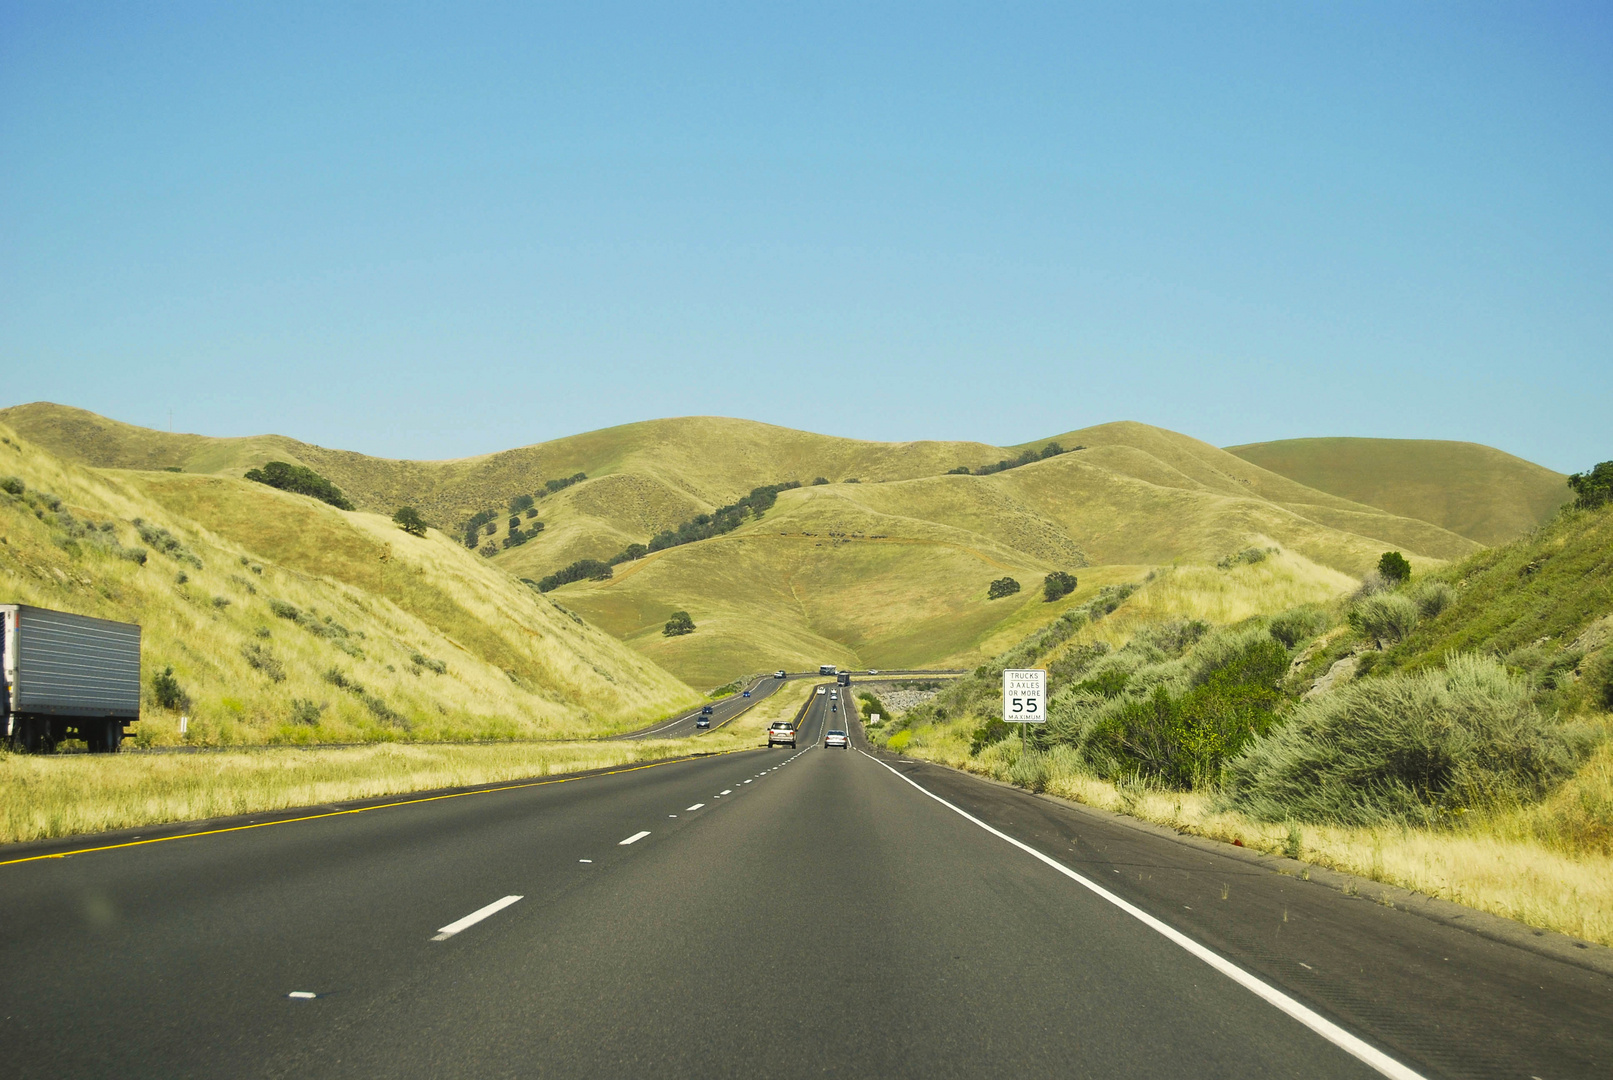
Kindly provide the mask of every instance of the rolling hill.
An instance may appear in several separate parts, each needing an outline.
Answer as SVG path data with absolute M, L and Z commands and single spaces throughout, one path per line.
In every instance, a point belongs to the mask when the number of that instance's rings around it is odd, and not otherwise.
M 885 667 L 977 661 L 1012 627 L 1028 632 L 1063 609 L 1039 598 L 1041 577 L 1052 570 L 1080 571 L 1082 599 L 1094 588 L 1174 563 L 1211 565 L 1247 548 L 1281 548 L 1309 566 L 1358 577 L 1391 547 L 1422 567 L 1471 555 L 1482 544 L 1435 522 L 1325 491 L 1189 436 L 1126 421 L 1056 435 L 1067 452 L 987 475 L 956 473 L 1042 449 L 1047 438 L 1008 448 L 969 442 L 880 443 L 818 435 L 744 420 L 698 417 L 640 422 L 474 458 L 437 462 L 391 461 L 271 436 L 222 439 L 150 431 L 61 406 L 34 404 L 0 411 L 0 419 L 54 452 L 98 469 L 137 469 L 148 497 L 239 542 L 266 542 L 229 531 L 252 515 L 212 505 L 255 490 L 232 479 L 272 458 L 306 465 L 338 484 L 362 511 L 386 513 L 407 503 L 455 533 L 475 511 L 498 510 L 480 557 L 462 556 L 507 581 L 539 579 L 579 559 L 605 560 L 769 484 L 796 481 L 761 518 L 749 514 L 734 532 L 620 564 L 610 581 L 573 583 L 550 595 L 692 685 L 713 686 L 748 671 L 831 660 Z M 533 512 L 545 529 L 527 542 L 508 547 L 507 500 L 580 472 L 587 478 L 539 498 Z M 1492 500 L 1499 524 L 1538 512 L 1516 485 Z M 668 639 L 659 630 L 672 610 L 690 610 L 700 630 Z M 1018 596 L 988 602 L 986 585 L 1007 575 L 1025 586 Z
M 1431 522 L 1488 546 L 1513 540 L 1548 520 L 1571 496 L 1565 476 L 1493 448 L 1470 442 L 1357 438 L 1305 438 L 1230 447 L 1228 453 L 1306 486 L 1396 514 Z
M 341 512 L 314 500 L 234 479 L 131 470 L 94 470 L 63 461 L 0 424 L 0 586 L 6 599 L 142 624 L 145 675 L 171 667 L 188 702 L 191 742 L 232 743 L 584 736 L 635 727 L 699 699 L 689 688 L 636 653 L 439 534 L 413 538 L 377 514 Z M 148 701 L 138 736 L 145 743 L 177 740 L 177 714 Z

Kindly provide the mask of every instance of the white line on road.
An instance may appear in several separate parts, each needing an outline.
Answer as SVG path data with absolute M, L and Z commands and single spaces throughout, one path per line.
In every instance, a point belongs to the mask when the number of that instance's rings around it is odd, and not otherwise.
M 751 783 L 754 781 L 751 779 L 747 779 L 742 783 L 747 784 Z
M 731 794 L 731 789 L 726 789 L 718 794 L 720 795 L 727 795 Z
M 522 899 L 521 895 L 509 895 L 439 929 L 438 933 L 431 940 L 442 941 L 485 919 Z
M 686 808 L 686 812 L 697 810 L 701 808 L 707 804 L 703 803 L 704 802 L 695 804 L 690 807 Z
M 314 999 L 318 996 L 315 992 L 301 991 L 294 991 L 287 994 L 289 999 L 308 1000 Z
M 592 863 L 593 860 L 589 859 L 579 859 L 579 863 Z
M 923 787 L 888 764 L 859 750 L 865 756 L 927 796 L 984 830 L 1022 850 L 1138 920 L 1265 1001 L 1387 1077 L 1397 1080 L 1425 1080 L 1421 1075 L 1206 947 L 1108 890 L 1030 846 L 1004 833 Z
M 625 846 L 630 845 L 650 835 L 650 831 L 645 830 L 634 834 L 619 842 L 619 846 Z

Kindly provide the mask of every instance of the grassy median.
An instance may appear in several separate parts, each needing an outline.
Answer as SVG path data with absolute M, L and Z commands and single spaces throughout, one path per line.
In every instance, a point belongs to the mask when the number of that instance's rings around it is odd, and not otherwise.
M 674 739 L 452 745 L 393 743 L 344 748 L 269 748 L 184 754 L 25 755 L 0 752 L 0 842 L 11 843 L 131 827 L 319 805 L 408 792 L 510 781 L 696 754 L 738 750 L 763 745 L 762 733 L 773 719 L 793 715 L 812 687 L 808 681 L 793 681 L 760 702 L 742 717 L 706 735 Z

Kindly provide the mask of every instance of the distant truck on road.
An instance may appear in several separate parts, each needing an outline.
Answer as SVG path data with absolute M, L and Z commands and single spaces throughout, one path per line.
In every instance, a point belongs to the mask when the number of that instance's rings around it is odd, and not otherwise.
M 13 746 L 28 751 L 48 751 L 69 737 L 83 738 L 92 752 L 116 752 L 128 725 L 139 719 L 141 692 L 141 626 L 18 604 L 0 605 L 4 628 L 0 640 L 0 675 L 3 679 L 3 693 L 0 697 L 0 735 Z
M 842 686 L 849 686 L 851 683 L 851 674 L 848 672 L 837 672 L 837 685 Z
M 837 673 L 837 666 L 833 664 L 821 664 L 819 671 L 820 675 L 833 675 Z

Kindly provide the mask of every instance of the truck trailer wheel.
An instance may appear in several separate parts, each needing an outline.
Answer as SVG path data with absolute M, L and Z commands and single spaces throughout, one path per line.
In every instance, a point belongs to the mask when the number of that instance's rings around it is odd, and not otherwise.
M 96 753 L 117 753 L 123 737 L 122 724 L 113 718 L 98 722 L 88 720 L 83 726 L 85 740 L 90 751 Z

